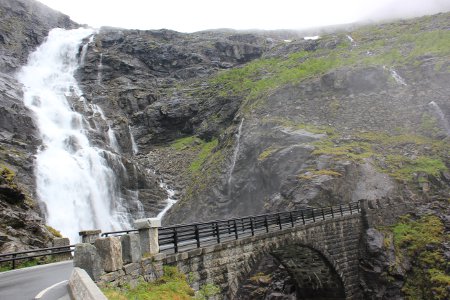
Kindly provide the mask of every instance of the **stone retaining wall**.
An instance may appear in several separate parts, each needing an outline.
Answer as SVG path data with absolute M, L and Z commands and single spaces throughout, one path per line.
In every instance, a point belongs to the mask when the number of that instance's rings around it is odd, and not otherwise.
M 233 299 L 240 283 L 249 273 L 256 262 L 264 255 L 281 248 L 285 245 L 293 245 L 297 244 L 315 249 L 326 259 L 335 270 L 342 281 L 347 299 L 360 299 L 358 268 L 359 250 L 363 225 L 361 221 L 361 215 L 357 214 L 319 222 L 245 238 L 175 254 L 157 254 L 150 257 L 139 255 L 140 251 L 137 246 L 138 235 L 132 234 L 120 237 L 112 237 L 97 239 L 94 245 L 86 244 L 77 245 L 74 261 L 75 266 L 84 268 L 99 285 L 108 284 L 118 286 L 125 284 L 136 284 L 139 278 L 143 278 L 147 281 L 152 281 L 163 275 L 163 265 L 177 266 L 180 271 L 187 275 L 192 286 L 197 291 L 203 284 L 212 283 L 221 288 L 221 295 L 218 299 Z

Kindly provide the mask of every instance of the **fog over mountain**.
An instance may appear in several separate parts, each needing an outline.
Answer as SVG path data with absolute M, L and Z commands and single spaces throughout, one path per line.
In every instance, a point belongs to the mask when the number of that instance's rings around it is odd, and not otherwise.
M 442 12 L 450 10 L 450 1 L 444 0 L 364 0 L 346 0 L 336 1 L 332 0 L 298 1 L 286 0 L 240 1 L 236 0 L 211 2 L 205 0 L 183 1 L 163 1 L 115 0 L 111 1 L 95 0 L 40 0 L 45 4 L 70 16 L 74 21 L 96 27 L 111 26 L 132 29 L 156 29 L 165 28 L 185 32 L 191 32 L 209 29 L 222 28 L 245 29 L 301 29 L 346 23 L 386 20 L 392 18 L 411 17 Z

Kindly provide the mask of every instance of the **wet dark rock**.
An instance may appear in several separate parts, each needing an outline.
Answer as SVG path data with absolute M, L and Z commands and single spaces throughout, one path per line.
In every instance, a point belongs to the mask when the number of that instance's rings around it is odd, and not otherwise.
M 73 28 L 78 25 L 69 19 L 69 17 L 51 9 L 48 7 L 36 1 L 30 0 L 0 0 L 0 26 L 1 30 L 0 39 L 0 46 L 2 51 L 0 57 L 0 68 L 2 72 L 9 73 L 15 71 L 26 62 L 28 56 L 44 39 L 48 34 L 49 30 L 56 27 L 63 28 Z

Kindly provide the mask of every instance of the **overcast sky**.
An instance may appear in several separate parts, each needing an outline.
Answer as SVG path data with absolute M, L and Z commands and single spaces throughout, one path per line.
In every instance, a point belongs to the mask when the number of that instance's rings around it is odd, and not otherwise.
M 350 23 L 357 21 L 362 21 L 417 16 L 435 13 L 441 11 L 450 11 L 450 0 L 227 0 L 223 1 L 207 0 L 38 0 L 43 3 L 70 16 L 74 21 L 95 27 L 106 26 L 111 26 L 135 29 L 159 29 L 164 28 L 187 32 L 218 28 L 251 29 L 301 29 L 326 25 Z

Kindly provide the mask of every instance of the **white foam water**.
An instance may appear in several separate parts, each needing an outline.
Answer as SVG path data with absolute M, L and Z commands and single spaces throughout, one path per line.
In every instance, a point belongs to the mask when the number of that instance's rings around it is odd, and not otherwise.
M 78 97 L 79 101 L 85 101 L 74 77 L 74 72 L 80 65 L 79 44 L 95 32 L 91 29 L 82 28 L 73 30 L 54 29 L 50 33 L 46 41 L 31 54 L 27 65 L 22 68 L 17 77 L 24 86 L 24 104 L 35 113 L 42 144 L 36 156 L 35 172 L 38 198 L 44 203 L 47 223 L 60 231 L 74 243 L 78 241 L 78 232 L 85 229 L 118 230 L 130 227 L 130 219 L 121 199 L 116 176 L 108 164 L 111 154 L 107 151 L 91 145 L 87 133 L 88 122 L 80 113 L 73 111 L 68 101 L 68 95 L 73 99 Z M 112 149 L 115 141 L 111 140 Z
M 132 151 L 134 155 L 138 154 L 139 150 L 134 138 L 132 131 L 132 129 L 130 125 L 128 127 L 129 130 L 130 138 L 132 146 Z
M 431 101 L 428 105 L 430 105 L 433 109 L 439 118 L 440 121 L 442 125 L 446 131 L 447 135 L 450 136 L 450 125 L 444 113 L 439 106 L 435 101 Z
M 160 183 L 160 187 L 164 189 L 167 192 L 168 196 L 167 200 L 166 205 L 162 211 L 158 213 L 157 218 L 161 220 L 167 212 L 176 202 L 175 198 L 174 200 L 175 191 L 170 188 L 162 181 Z

